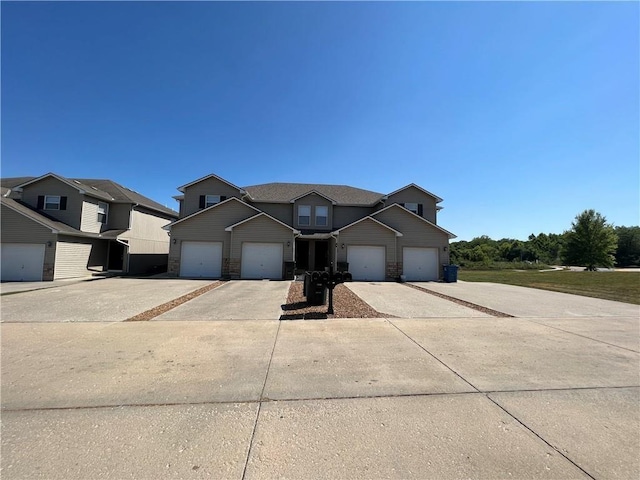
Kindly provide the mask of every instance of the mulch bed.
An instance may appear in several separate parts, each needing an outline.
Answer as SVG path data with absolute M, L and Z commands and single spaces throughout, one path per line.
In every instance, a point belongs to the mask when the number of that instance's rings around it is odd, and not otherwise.
M 302 320 L 336 318 L 385 318 L 391 316 L 378 312 L 356 295 L 343 284 L 337 285 L 333 292 L 333 299 L 334 315 L 329 315 L 326 313 L 328 308 L 328 299 L 327 305 L 311 306 L 307 304 L 306 299 L 303 295 L 303 282 L 299 281 L 291 282 L 286 304 L 282 306 L 283 313 L 279 320 Z
M 141 313 L 130 318 L 124 321 L 148 321 L 180 305 L 201 295 L 218 287 L 224 283 L 223 281 L 216 281 L 206 286 L 156 307 Z

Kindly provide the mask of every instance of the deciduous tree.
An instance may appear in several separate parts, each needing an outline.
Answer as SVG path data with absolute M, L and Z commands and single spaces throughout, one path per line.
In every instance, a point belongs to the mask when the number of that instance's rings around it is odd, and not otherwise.
M 572 224 L 572 228 L 567 232 L 563 255 L 565 264 L 585 266 L 589 270 L 594 270 L 598 267 L 612 267 L 614 264 L 618 238 L 613 227 L 606 222 L 606 218 L 591 208 L 583 212 L 577 216 Z

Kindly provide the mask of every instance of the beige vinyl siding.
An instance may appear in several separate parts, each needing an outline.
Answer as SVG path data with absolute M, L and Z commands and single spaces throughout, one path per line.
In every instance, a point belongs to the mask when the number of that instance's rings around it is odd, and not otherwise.
M 294 238 L 292 230 L 264 216 L 262 216 L 244 223 L 234 228 L 231 235 L 231 253 L 230 257 L 233 259 L 241 259 L 242 243 L 247 242 L 272 243 L 283 243 L 283 261 L 293 261 L 293 256 Z M 286 245 L 289 241 L 289 246 Z
M 375 208 L 369 207 L 343 206 L 334 206 L 333 211 L 333 229 L 339 229 L 357 221 L 358 220 L 367 216 L 373 212 Z
M 180 253 L 180 242 L 184 240 L 197 241 L 224 242 L 223 251 L 223 258 L 229 258 L 229 232 L 225 232 L 225 228 L 257 214 L 255 210 L 234 200 L 211 209 L 175 225 L 171 227 L 170 244 L 170 249 L 169 253 L 170 259 L 175 258 L 179 259 Z
M 408 203 L 417 203 L 423 205 L 423 217 L 433 223 L 436 223 L 436 200 L 418 189 L 412 186 L 397 193 L 391 196 L 385 201 L 385 205 L 388 206 L 397 203 L 401 204 Z
M 39 195 L 50 195 L 67 196 L 67 201 L 66 210 L 42 210 L 45 214 L 77 229 L 80 229 L 81 225 L 82 207 L 85 196 L 80 194 L 78 190 L 52 177 L 48 177 L 38 182 L 27 185 L 24 189 L 21 200 L 36 209 Z
M 134 208 L 131 212 L 131 223 L 130 230 L 122 234 L 120 238 L 128 240 L 130 254 L 157 254 L 169 252 L 169 244 L 170 238 L 167 231 L 162 228 L 172 221 L 170 219 L 158 217 L 139 208 Z
M 93 239 L 84 239 L 61 236 L 56 246 L 54 279 L 59 279 L 79 277 L 90 275 L 97 271 L 102 271 L 106 268 L 108 241 Z
M 229 198 L 234 196 L 240 198 L 240 194 L 238 190 L 229 185 L 214 178 L 209 178 L 186 188 L 184 193 L 183 208 L 181 212 L 182 217 L 185 217 L 200 210 L 199 201 L 201 195 L 216 195 L 225 196 Z
M 53 280 L 53 267 L 55 260 L 55 244 L 57 236 L 48 228 L 30 219 L 6 206 L 2 205 L 0 212 L 0 220 L 1 242 L 7 243 L 45 244 L 45 254 L 44 263 L 43 280 Z M 48 242 L 51 242 L 52 246 L 48 246 Z
M 423 221 L 402 208 L 394 207 L 375 215 L 375 219 L 403 233 L 403 236 L 398 238 L 398 261 L 402 262 L 402 247 L 436 247 L 439 251 L 439 256 L 441 264 L 449 264 L 449 255 L 448 248 L 449 240 L 448 235 L 435 227 Z
M 361 222 L 340 232 L 337 241 L 337 261 L 347 261 L 347 246 L 351 245 L 374 246 L 386 246 L 386 262 L 397 262 L 396 233 L 370 219 L 366 219 Z M 341 248 L 344 243 L 345 248 Z
M 97 218 L 98 214 L 98 200 L 89 197 L 85 197 L 82 208 L 81 225 L 80 230 L 84 232 L 99 233 L 103 230 L 103 224 L 99 223 Z
M 293 226 L 293 204 L 289 203 L 284 204 L 272 203 L 255 203 L 252 205 L 265 213 L 279 220 L 288 225 Z
M 132 204 L 128 203 L 115 203 L 109 205 L 107 229 L 112 230 L 117 230 L 128 229 L 130 225 L 130 213 L 132 209 Z M 167 221 L 165 225 L 171 222 Z
M 313 193 L 297 199 L 293 205 L 293 226 L 298 229 L 326 230 L 327 231 L 332 230 L 333 207 L 332 202 L 317 194 Z M 300 205 L 311 206 L 310 217 L 310 225 L 298 225 L 298 208 Z M 326 226 L 317 226 L 315 222 L 316 218 L 316 206 L 324 206 L 328 207 L 328 222 Z

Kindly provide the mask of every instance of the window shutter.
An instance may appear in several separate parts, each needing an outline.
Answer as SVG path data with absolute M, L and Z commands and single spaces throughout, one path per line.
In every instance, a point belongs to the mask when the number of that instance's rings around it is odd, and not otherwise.
M 43 209 L 44 207 L 44 201 L 45 197 L 43 195 L 39 195 L 37 199 L 37 209 Z
M 206 199 L 205 195 L 200 195 L 199 200 L 199 208 L 203 209 L 205 206 Z
M 227 196 L 220 196 L 220 202 L 225 201 L 227 198 Z
M 60 210 L 66 210 L 67 208 L 67 196 L 61 196 L 60 201 Z
M 418 215 L 422 217 L 423 215 L 423 204 L 418 204 Z

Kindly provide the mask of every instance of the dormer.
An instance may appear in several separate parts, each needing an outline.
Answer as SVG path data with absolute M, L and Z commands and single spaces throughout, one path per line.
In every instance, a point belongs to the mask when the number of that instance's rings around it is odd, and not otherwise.
M 441 198 L 424 189 L 416 184 L 412 183 L 387 195 L 384 203 L 387 206 L 397 203 L 413 213 L 435 224 L 437 211 L 442 208 L 436 205 L 442 201 Z
M 195 181 L 182 186 L 177 189 L 184 194 L 174 198 L 180 203 L 180 218 L 182 218 L 221 202 L 232 197 L 240 198 L 245 194 L 244 190 L 213 174 L 211 174 Z
M 300 230 L 311 231 L 331 231 L 333 227 L 333 206 L 337 205 L 334 200 L 314 190 L 312 190 L 289 201 L 293 206 L 293 227 Z

